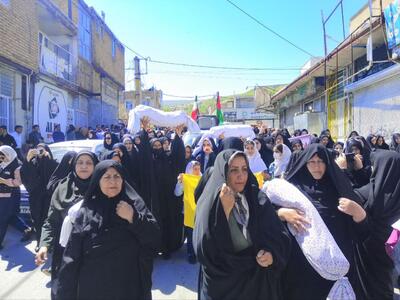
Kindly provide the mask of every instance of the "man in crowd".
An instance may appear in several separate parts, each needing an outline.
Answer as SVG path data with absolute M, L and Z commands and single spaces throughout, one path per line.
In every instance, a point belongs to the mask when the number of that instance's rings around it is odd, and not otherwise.
M 40 131 L 39 125 L 33 125 L 32 127 L 32 131 L 29 135 L 27 143 L 28 144 L 32 147 L 36 147 L 39 143 L 43 143 L 44 141 L 43 137 L 41 136 Z
M 17 145 L 15 140 L 7 131 L 7 126 L 3 125 L 1 125 L 0 128 L 0 144 L 2 145 L 6 145 L 10 146 L 15 149 Z
M 15 150 L 20 161 L 23 161 L 24 158 L 23 158 L 21 150 L 22 149 L 23 133 L 22 135 L 23 130 L 23 126 L 19 125 L 16 125 L 14 128 L 14 132 L 11 133 L 11 134 L 14 139 L 16 143 L 16 147 Z

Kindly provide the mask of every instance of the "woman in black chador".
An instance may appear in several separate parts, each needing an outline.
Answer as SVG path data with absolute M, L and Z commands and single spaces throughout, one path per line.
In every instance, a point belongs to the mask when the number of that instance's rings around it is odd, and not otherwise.
M 355 238 L 355 229 L 360 228 L 361 231 L 366 225 L 366 213 L 358 203 L 360 200 L 354 192 L 346 175 L 339 169 L 332 156 L 325 146 L 318 144 L 311 144 L 301 153 L 287 174 L 286 179 L 293 184 L 309 199 L 320 215 L 341 250 L 350 264 L 350 271 L 347 275 L 353 287 L 358 283 L 353 274 L 353 242 Z M 325 300 L 335 282 L 323 278 L 317 273 L 307 260 L 294 237 L 292 237 L 293 245 L 290 258 L 282 278 L 283 300 Z M 308 221 L 302 212 L 289 208 L 278 208 L 278 214 L 282 221 L 289 223 L 298 231 L 306 231 L 308 227 Z
M 213 171 L 197 204 L 195 226 L 193 240 L 194 248 L 201 266 L 199 282 L 199 299 L 231 300 L 250 299 L 282 299 L 279 284 L 281 273 L 286 264 L 290 250 L 290 237 L 265 194 L 259 192 L 257 182 L 250 170 L 246 156 L 242 151 L 228 150 L 222 152 L 217 156 Z
M 36 264 L 40 265 L 46 261 L 48 251 L 53 252 L 52 263 L 52 280 L 56 279 L 61 264 L 64 248 L 60 246 L 59 242 L 61 229 L 64 219 L 67 215 L 70 208 L 82 199 L 88 188 L 91 177 L 98 160 L 95 154 L 85 151 L 81 151 L 74 159 L 72 163 L 72 169 L 70 173 L 59 182 L 53 193 L 47 218 L 43 224 L 39 251 L 36 256 Z M 54 290 L 52 290 L 52 296 L 54 296 Z
M 393 151 L 378 150 L 370 155 L 373 162 L 373 172 L 369 184 L 355 191 L 363 200 L 365 209 L 368 215 L 368 234 L 365 235 L 363 240 L 356 243 L 355 260 L 360 283 L 360 289 L 357 294 L 357 300 L 389 300 L 393 299 L 393 288 L 392 281 L 393 263 L 391 259 L 387 254 L 385 250 L 385 243 L 388 239 L 391 233 L 392 229 L 391 225 L 400 218 L 400 154 Z
M 122 165 L 109 159 L 101 162 L 96 166 L 81 208 L 75 221 L 72 232 L 64 253 L 63 263 L 59 273 L 56 291 L 56 299 L 123 299 L 142 300 L 151 299 L 151 279 L 153 258 L 159 250 L 160 238 L 160 232 L 156 221 L 141 198 L 127 182 Z
M 52 191 L 47 188 L 50 179 L 58 164 L 53 158 L 50 148 L 44 144 L 38 144 L 38 146 L 34 149 L 29 150 L 26 160 L 24 160 L 21 170 L 21 180 L 29 194 L 29 201 L 31 214 L 33 221 L 33 225 L 35 229 L 38 243 L 39 244 L 42 226 L 47 216 L 52 194 Z M 35 250 L 39 250 L 38 244 Z

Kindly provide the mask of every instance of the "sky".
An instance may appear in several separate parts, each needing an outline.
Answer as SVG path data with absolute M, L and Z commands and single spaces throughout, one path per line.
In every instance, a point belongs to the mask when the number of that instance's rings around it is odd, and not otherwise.
M 149 57 L 153 60 L 182 63 L 230 67 L 259 68 L 274 68 L 280 70 L 265 70 L 261 71 L 212 69 L 158 64 L 150 61 L 147 65 L 147 74 L 142 77 L 144 88 L 154 87 L 163 91 L 164 99 L 193 99 L 195 95 L 200 97 L 212 95 L 219 91 L 221 95 L 230 95 L 240 93 L 259 85 L 286 84 L 299 76 L 299 70 L 311 56 L 279 38 L 261 26 L 230 4 L 227 0 L 84 0 L 89 6 L 93 6 L 98 13 L 104 10 L 106 23 L 121 42 L 144 57 Z M 230 0 L 242 9 L 297 46 L 316 57 L 325 55 L 321 15 L 321 9 L 325 17 L 329 15 L 339 0 L 306 0 L 302 1 L 250 0 Z M 338 9 L 327 23 L 327 35 L 328 51 L 334 49 L 343 38 L 343 30 L 340 9 Z M 369 0 L 343 0 L 345 35 L 349 34 L 349 19 Z M 125 48 L 125 67 L 132 67 L 135 54 Z M 126 90 L 134 89 L 133 71 L 126 71 Z M 142 59 L 141 66 L 142 72 L 146 72 L 146 63 Z

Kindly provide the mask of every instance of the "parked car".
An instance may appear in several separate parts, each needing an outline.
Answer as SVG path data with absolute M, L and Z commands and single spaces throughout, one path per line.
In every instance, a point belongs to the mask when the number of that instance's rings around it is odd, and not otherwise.
M 99 157 L 102 153 L 104 151 L 103 140 L 76 140 L 74 141 L 68 141 L 51 144 L 50 143 L 49 147 L 52 152 L 54 159 L 59 163 L 66 152 L 70 151 L 74 151 L 78 152 L 83 150 L 90 151 L 94 153 Z M 26 189 L 22 184 L 20 187 L 21 194 L 20 213 L 19 215 L 23 220 L 29 224 L 31 224 L 30 208 L 29 203 L 29 194 Z
M 90 151 L 97 155 L 98 157 L 104 152 L 103 140 L 98 139 L 96 140 L 80 140 L 68 141 L 51 144 L 50 143 L 49 147 L 52 152 L 53 156 L 56 161 L 60 162 L 63 156 L 69 151 L 74 151 L 78 152 L 83 150 Z

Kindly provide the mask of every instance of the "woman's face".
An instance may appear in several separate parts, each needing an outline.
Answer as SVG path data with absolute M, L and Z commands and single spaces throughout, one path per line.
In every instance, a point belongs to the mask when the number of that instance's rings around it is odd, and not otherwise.
M 292 146 L 294 152 L 295 151 L 301 151 L 302 149 L 302 147 L 300 143 L 296 143 Z
M 327 146 L 329 142 L 329 138 L 327 137 L 323 137 L 320 141 L 321 144 L 325 146 Z
M 284 143 L 283 137 L 281 135 L 277 135 L 275 139 L 275 145 L 282 144 Z
M 379 137 L 377 140 L 377 143 L 380 147 L 382 145 L 384 141 L 383 142 L 383 137 Z
M 260 151 L 262 146 L 259 140 L 254 140 L 255 146 L 256 144 L 256 148 L 259 152 Z
M 101 192 L 109 198 L 112 198 L 116 196 L 121 192 L 122 188 L 123 181 L 122 177 L 117 171 L 117 170 L 111 167 L 106 172 L 101 178 L 99 183 L 101 191 Z
M 249 155 L 247 156 L 252 156 L 254 155 L 256 150 L 255 149 L 254 145 L 250 143 L 249 143 L 245 145 L 245 149 L 247 154 Z
M 105 140 L 107 145 L 111 145 L 112 143 L 112 139 L 110 134 L 106 134 L 108 135 L 105 135 Z
M 212 146 L 210 142 L 211 141 L 205 140 L 203 142 L 203 151 L 207 154 L 211 153 L 212 151 Z
M 301 135 L 308 135 L 308 131 L 303 131 L 302 130 Z
M 321 158 L 320 159 L 316 153 L 307 163 L 307 168 L 310 173 L 315 180 L 320 180 L 324 176 L 326 169 L 326 165 L 324 161 Z
M 339 144 L 337 144 L 334 149 L 336 151 L 340 154 L 344 153 L 343 152 L 343 147 Z
M 141 143 L 141 141 L 139 137 L 135 137 L 134 141 L 136 145 L 140 145 Z
M 354 153 L 356 155 L 361 154 L 361 153 L 360 149 L 354 146 L 352 148 L 352 153 Z
M 374 135 L 371 139 L 371 144 L 376 145 L 377 141 L 377 139 Z
M 231 162 L 228 168 L 228 178 L 227 183 L 230 188 L 235 192 L 238 193 L 243 192 L 244 189 L 248 179 L 248 168 L 246 162 L 246 160 L 241 156 L 234 158 Z
M 194 165 L 193 168 L 193 175 L 200 176 L 201 176 L 201 172 L 200 165 Z
M 400 136 L 396 136 L 395 139 L 396 144 L 398 144 L 399 146 L 400 142 Z
M 185 157 L 186 159 L 190 159 L 192 155 L 192 152 L 190 147 L 186 147 L 185 150 Z
M 162 146 L 161 142 L 157 141 L 155 142 L 154 142 L 152 147 L 153 149 L 158 150 L 162 148 Z
M 166 151 L 166 152 L 170 150 L 170 144 L 168 140 L 166 140 L 165 142 L 164 140 L 163 146 L 162 144 L 164 151 Z
M 125 139 L 123 145 L 124 143 L 124 145 L 127 149 L 128 152 L 131 152 L 133 148 L 133 144 L 131 140 L 129 139 Z
M 116 148 L 115 150 L 114 148 L 114 152 L 118 154 L 118 156 L 122 158 L 123 156 L 123 152 L 120 148 Z
M 93 173 L 94 168 L 94 164 L 92 158 L 88 155 L 82 155 L 77 159 L 75 169 L 76 175 L 80 178 L 84 180 L 89 178 Z
M 275 148 L 273 151 L 273 156 L 275 160 L 279 160 L 282 156 L 282 154 L 279 150 Z

